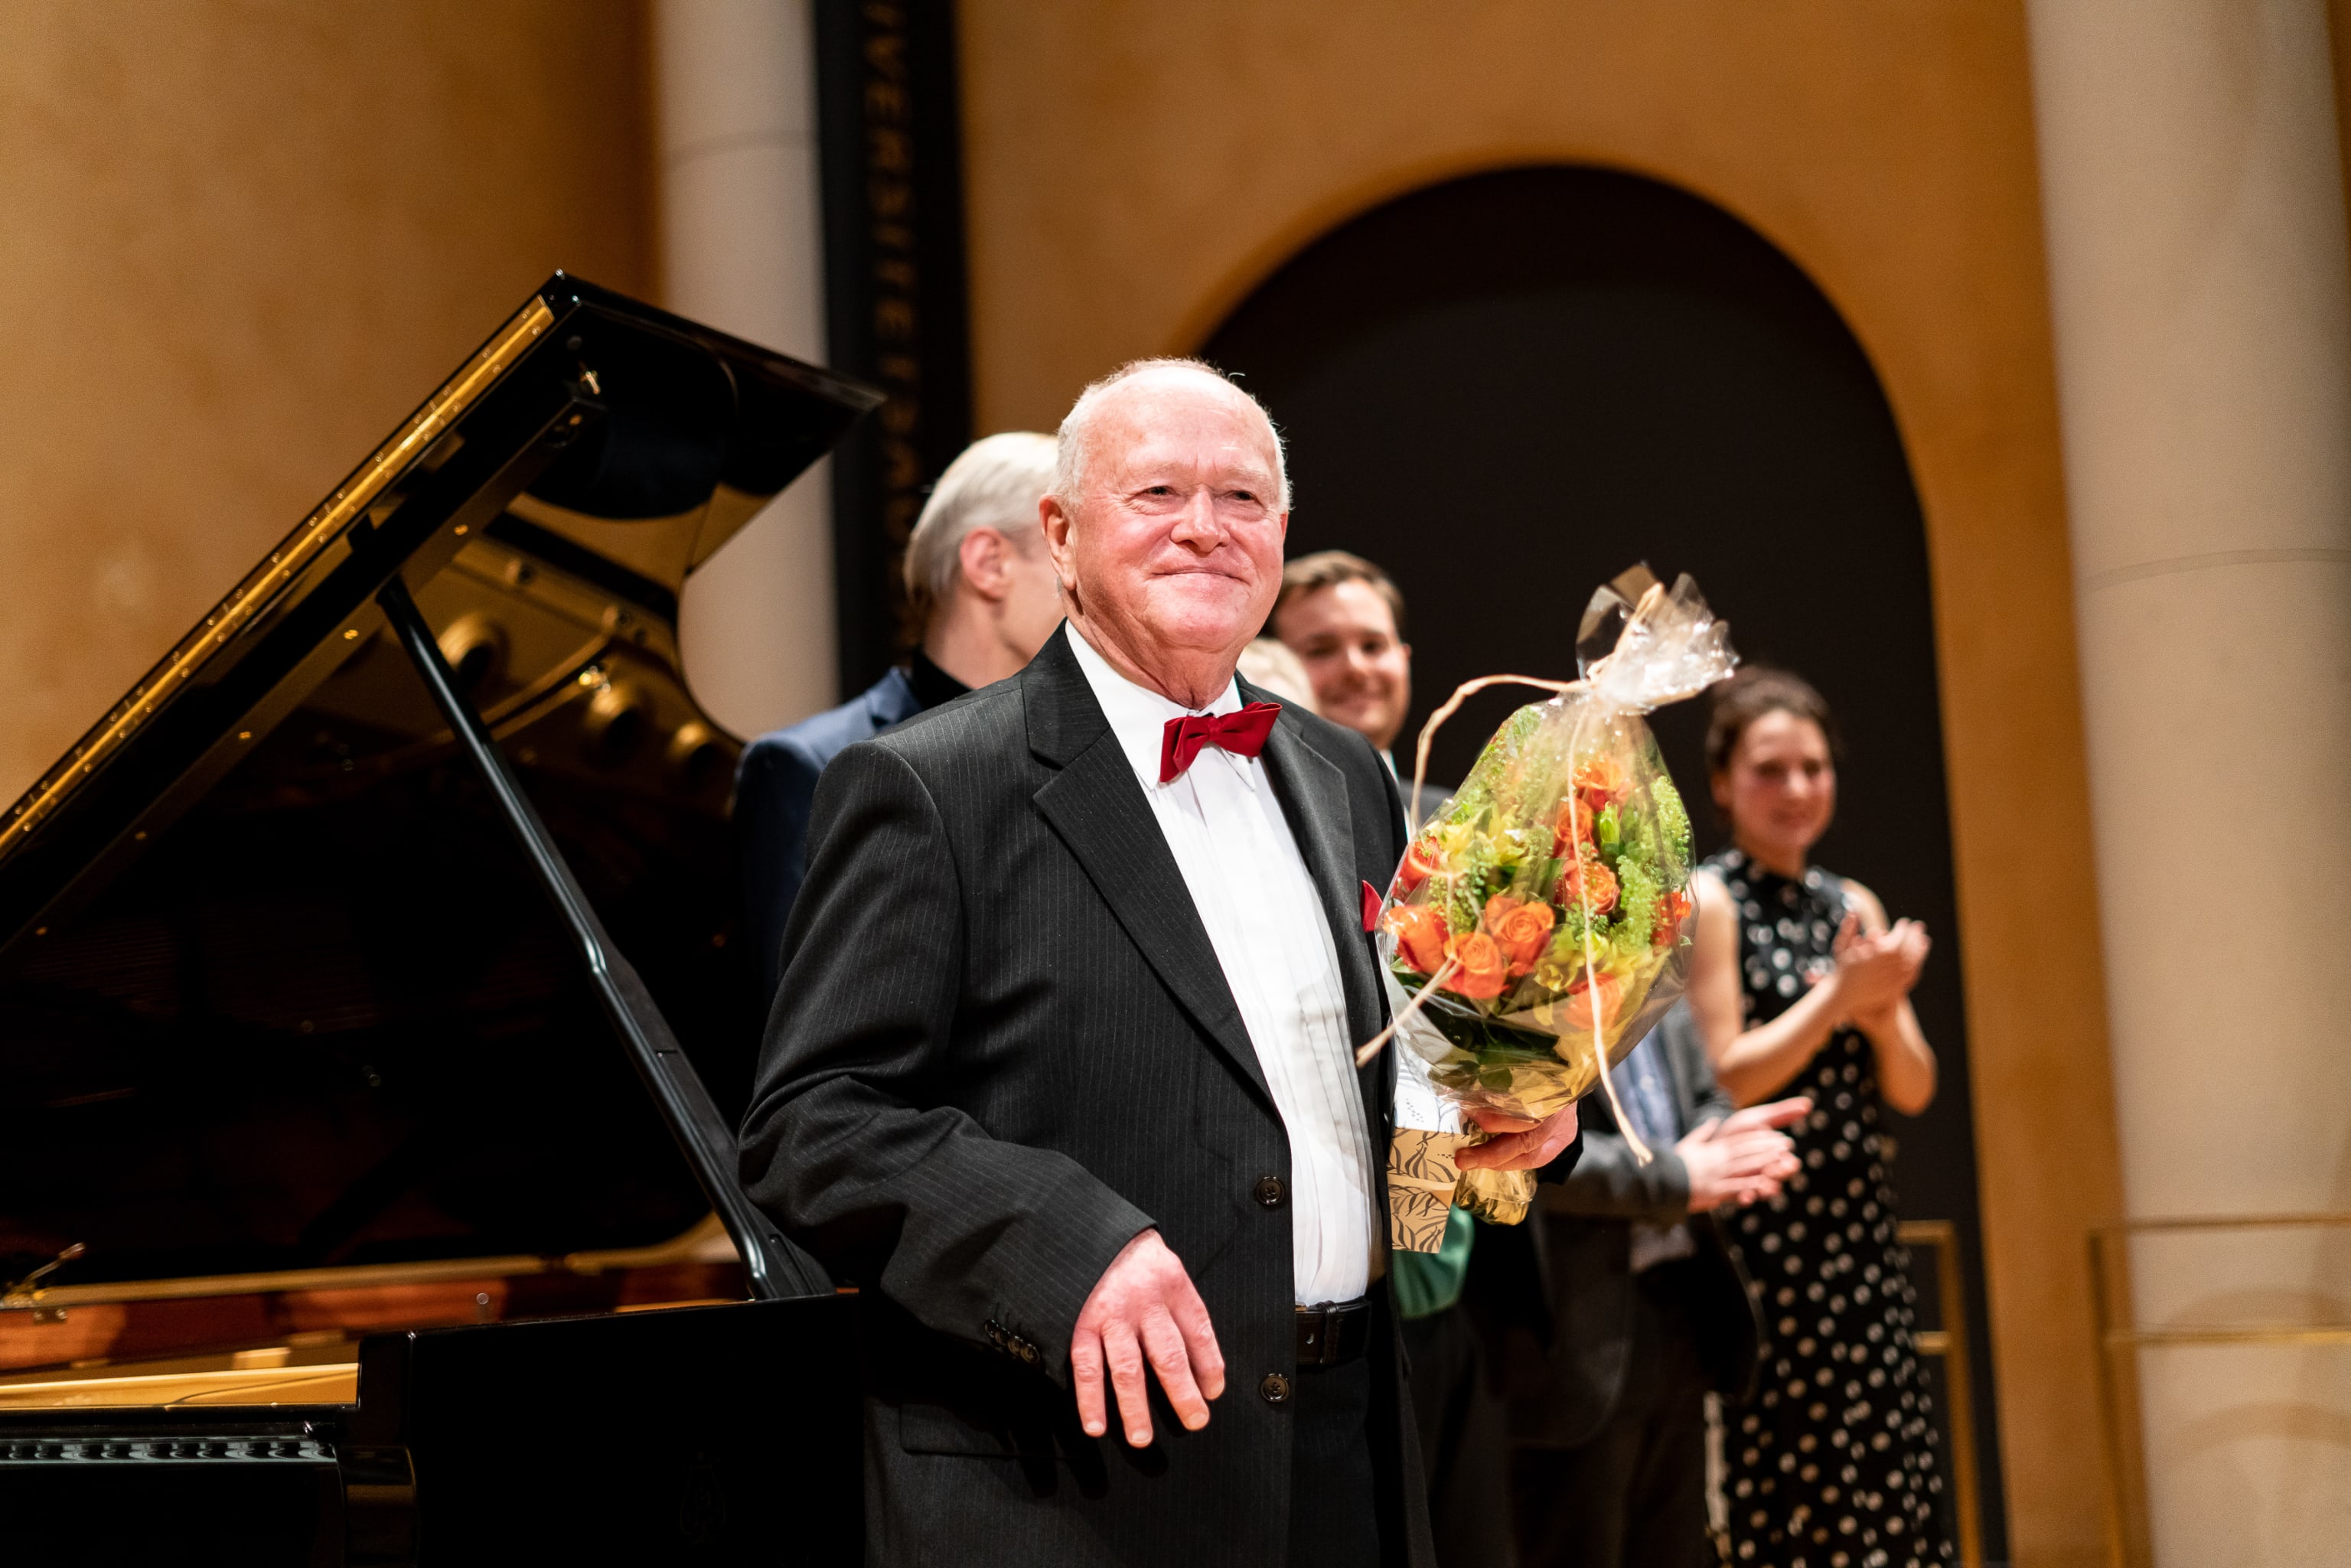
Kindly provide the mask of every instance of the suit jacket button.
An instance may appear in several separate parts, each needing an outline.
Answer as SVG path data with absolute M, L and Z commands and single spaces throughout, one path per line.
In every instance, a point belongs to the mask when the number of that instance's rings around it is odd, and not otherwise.
M 1260 1177 L 1254 1185 L 1253 1197 L 1261 1206 L 1270 1209 L 1280 1207 L 1286 1197 L 1286 1186 L 1278 1176 L 1269 1175 Z
M 1290 1401 L 1292 1392 L 1292 1382 L 1287 1375 L 1278 1373 L 1270 1373 L 1262 1378 L 1259 1387 L 1260 1396 L 1270 1406 L 1281 1406 Z

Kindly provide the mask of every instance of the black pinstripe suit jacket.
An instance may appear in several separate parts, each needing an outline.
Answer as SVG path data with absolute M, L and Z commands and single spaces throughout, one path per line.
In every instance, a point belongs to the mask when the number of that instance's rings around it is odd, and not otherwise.
M 817 790 L 809 873 L 785 936 L 787 964 L 742 1136 L 746 1188 L 793 1236 L 866 1291 L 869 1559 L 879 1563 L 1280 1564 L 1287 1549 L 1290 1413 L 1259 1396 L 1266 1374 L 1294 1374 L 1290 1210 L 1258 1201 L 1260 1177 L 1290 1178 L 1288 1142 L 1209 939 L 1131 768 L 1061 632 L 1023 673 L 844 750 Z M 1080 1431 L 1068 1385 L 1067 1348 L 1081 1304 L 1115 1252 L 1155 1225 L 1200 1288 L 1228 1364 L 1228 1386 L 1203 1432 L 1183 1433 L 1154 1387 L 1157 1442 L 1141 1453 Z M 1405 843 L 1391 776 L 1361 737 L 1285 708 L 1262 756 L 1336 937 L 1353 1030 L 1365 1040 L 1384 1022 L 1374 956 L 1362 928 L 1360 883 L 1384 888 Z M 1395 1562 L 1430 1562 L 1419 1469 L 1394 1335 L 1375 1353 L 1374 1455 Z M 1384 1146 L 1395 1067 L 1388 1052 L 1359 1075 L 1375 1146 Z

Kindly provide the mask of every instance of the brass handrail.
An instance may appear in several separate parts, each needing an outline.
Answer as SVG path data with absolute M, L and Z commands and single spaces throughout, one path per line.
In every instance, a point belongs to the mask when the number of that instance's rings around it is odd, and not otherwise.
M 1918 1354 L 1941 1357 L 1950 1437 L 1949 1452 L 1961 1568 L 1982 1568 L 1980 1479 L 1978 1469 L 1962 1269 L 1956 1228 L 1950 1221 L 1938 1219 L 1902 1221 L 1896 1234 L 1904 1246 L 1931 1246 L 1938 1255 L 1937 1278 L 1941 1330 L 1913 1332 L 1913 1343 Z
M 2153 1562 L 2137 1353 L 2143 1348 L 2181 1348 L 2220 1345 L 2351 1346 L 2351 1323 L 2265 1324 L 2241 1327 L 2202 1326 L 2142 1330 L 2137 1326 L 2122 1251 L 2131 1236 L 2150 1234 L 2233 1233 L 2273 1229 L 2351 1228 L 2351 1213 L 2167 1218 L 2111 1222 L 2092 1228 L 2088 1243 L 2100 1416 L 2105 1450 L 2109 1561 L 2118 1568 L 2151 1568 Z

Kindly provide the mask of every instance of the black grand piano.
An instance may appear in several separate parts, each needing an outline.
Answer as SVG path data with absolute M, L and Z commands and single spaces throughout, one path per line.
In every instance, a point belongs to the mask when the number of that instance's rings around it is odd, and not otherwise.
M 747 1205 L 736 1185 L 733 1129 L 760 1027 L 726 840 L 735 741 L 696 706 L 680 674 L 676 600 L 684 579 L 879 400 L 856 384 L 558 274 L 0 820 L 0 1556 L 46 1563 L 826 1563 L 856 1559 L 861 1486 L 850 1300 Z

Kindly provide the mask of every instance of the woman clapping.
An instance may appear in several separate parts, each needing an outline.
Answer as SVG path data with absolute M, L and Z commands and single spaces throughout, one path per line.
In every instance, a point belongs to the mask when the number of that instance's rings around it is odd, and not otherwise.
M 1800 1568 L 1943 1563 L 1952 1557 L 1939 1511 L 1940 1468 L 1912 1339 L 1914 1307 L 1881 1109 L 1921 1113 L 1936 1091 L 1936 1060 L 1907 999 L 1930 947 L 1925 928 L 1911 919 L 1891 923 L 1869 889 L 1811 864 L 1809 854 L 1834 818 L 1836 781 L 1834 724 L 1820 694 L 1791 674 L 1750 668 L 1717 689 L 1706 747 L 1712 794 L 1733 841 L 1698 876 L 1698 935 L 1688 998 L 1722 1088 L 1741 1104 L 1801 1094 L 1814 1102 L 1812 1115 L 1788 1129 L 1802 1165 L 1776 1198 L 1740 1212 L 1727 1228 L 1755 1285 L 1771 1346 L 1755 1396 L 1730 1417 L 1726 1449 L 1732 1562 Z

